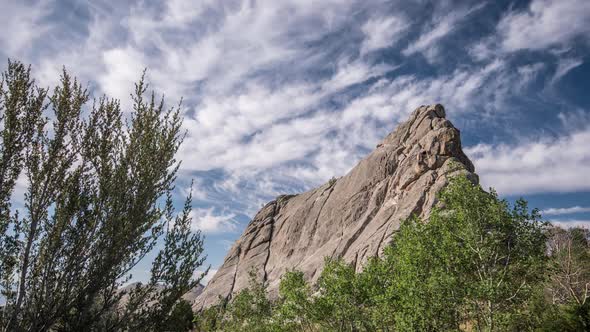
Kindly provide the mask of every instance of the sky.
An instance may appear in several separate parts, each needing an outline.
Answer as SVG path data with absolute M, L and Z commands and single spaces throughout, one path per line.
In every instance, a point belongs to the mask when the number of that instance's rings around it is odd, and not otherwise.
M 164 1 L 0 0 L 0 58 L 5 69 L 8 57 L 31 64 L 36 79 L 44 87 L 54 86 L 64 65 L 98 97 L 103 94 L 120 99 L 126 112 L 130 112 L 129 95 L 145 67 L 151 88 L 164 96 L 171 107 L 183 98 L 184 126 L 188 134 L 178 155 L 182 162 L 175 196 L 181 203 L 194 179 L 193 228 L 204 233 L 206 252 L 213 272 L 221 265 L 226 252 L 259 208 L 279 194 L 302 192 L 346 173 L 382 139 L 420 105 L 443 103 L 448 117 L 461 131 L 464 150 L 474 163 L 483 187 L 494 187 L 502 197 L 512 201 L 522 196 L 543 212 L 544 218 L 565 227 L 590 225 L 590 0 L 476 1 L 278 0 L 174 0 Z M 137 278 L 144 279 L 149 266 L 145 262 L 136 269 Z

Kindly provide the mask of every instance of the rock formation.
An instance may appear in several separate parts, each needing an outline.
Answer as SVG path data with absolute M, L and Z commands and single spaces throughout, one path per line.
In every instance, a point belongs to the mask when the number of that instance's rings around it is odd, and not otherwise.
M 268 283 L 270 294 L 276 294 L 281 277 L 286 271 L 294 269 L 301 270 L 312 283 L 319 277 L 326 256 L 339 257 L 361 269 L 369 257 L 379 255 L 390 240 L 402 221 L 413 214 L 426 218 L 437 201 L 436 195 L 448 182 L 450 176 L 462 173 L 477 181 L 473 165 L 462 151 L 459 131 L 445 117 L 445 111 L 442 105 L 420 106 L 413 112 L 408 121 L 402 124 L 382 141 L 372 153 L 362 160 L 346 175 L 307 192 L 296 195 L 280 196 L 260 210 L 228 253 L 223 264 L 204 290 L 195 300 L 193 306 L 196 310 L 216 304 L 220 297 L 227 298 L 248 286 L 250 271 L 255 270 L 259 279 Z

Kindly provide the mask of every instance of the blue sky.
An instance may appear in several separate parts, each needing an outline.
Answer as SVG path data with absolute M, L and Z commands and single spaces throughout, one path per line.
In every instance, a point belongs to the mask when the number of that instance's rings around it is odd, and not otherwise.
M 44 86 L 54 86 L 63 64 L 97 95 L 104 93 L 122 99 L 123 107 L 129 107 L 128 95 L 145 67 L 152 87 L 172 104 L 184 96 L 185 127 L 189 134 L 179 155 L 183 162 L 176 195 L 180 202 L 193 178 L 195 182 L 194 227 L 205 233 L 208 260 L 214 269 L 221 264 L 226 251 L 261 205 L 281 193 L 297 193 L 342 175 L 421 104 L 444 103 L 448 118 L 461 130 L 464 147 L 485 187 L 494 186 L 501 196 L 513 200 L 522 196 L 544 211 L 546 218 L 565 226 L 590 224 L 590 0 L 466 1 L 269 0 L 265 1 L 174 0 L 166 1 L 0 1 L 0 56 L 30 63 L 39 82 Z M 136 270 L 138 278 L 145 278 L 146 263 Z

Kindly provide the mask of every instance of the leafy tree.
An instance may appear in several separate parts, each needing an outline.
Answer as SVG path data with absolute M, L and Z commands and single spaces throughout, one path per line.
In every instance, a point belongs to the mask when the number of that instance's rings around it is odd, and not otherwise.
M 8 70 L 2 74 L 0 86 L 0 223 L 0 295 L 9 301 L 17 295 L 10 286 L 17 269 L 20 225 L 18 211 L 12 209 L 11 199 L 19 176 L 25 163 L 25 157 L 37 132 L 39 126 L 43 126 L 45 119 L 41 116 L 45 108 L 44 102 L 47 94 L 45 90 L 36 88 L 29 69 L 20 63 L 8 61 Z M 1 317 L 5 316 L 5 310 L 2 310 Z
M 251 270 L 250 275 L 249 286 L 236 294 L 230 299 L 225 299 L 220 297 L 218 305 L 206 308 L 197 314 L 194 319 L 194 326 L 197 331 L 256 331 L 260 332 L 273 331 L 281 331 L 278 325 L 274 324 L 272 317 L 274 307 L 268 296 L 266 284 L 257 280 L 256 275 L 256 270 Z
M 221 329 L 226 312 L 227 301 L 220 298 L 220 304 L 204 309 L 194 316 L 193 323 L 195 330 L 199 332 L 218 331 Z
M 365 297 L 366 319 L 372 323 L 366 326 L 368 331 L 394 331 L 394 317 L 395 309 L 394 305 L 397 298 L 394 290 L 393 283 L 396 282 L 392 277 L 394 274 L 394 267 L 389 256 L 385 256 L 382 258 L 376 257 L 370 258 L 357 278 L 358 287 L 364 289 Z
M 192 278 L 195 269 L 203 263 L 203 244 L 201 235 L 190 231 L 190 195 L 186 200 L 183 211 L 177 215 L 172 204 L 172 193 L 179 163 L 174 157 L 183 138 L 179 108 L 165 109 L 163 98 L 158 103 L 153 94 L 146 99 L 147 86 L 143 78 L 136 84 L 133 96 L 133 110 L 127 119 L 118 101 L 102 97 L 87 106 L 90 97 L 87 91 L 64 70 L 60 84 L 51 94 L 35 85 L 28 68 L 17 62 L 9 62 L 8 70 L 4 73 L 0 95 L 1 142 L 0 205 L 0 289 L 6 301 L 0 316 L 0 331 L 47 331 L 138 330 L 157 330 L 178 307 L 178 298 L 201 280 Z M 152 250 L 160 240 L 164 243 L 152 266 L 152 277 L 147 285 L 124 292 L 120 291 L 122 284 L 128 281 L 130 270 Z M 20 178 L 26 185 L 23 207 L 18 209 L 11 206 L 15 184 Z
M 173 332 L 190 331 L 193 327 L 193 321 L 194 315 L 192 309 L 191 304 L 185 300 L 179 300 L 174 306 L 170 314 L 166 317 L 159 327 L 158 331 L 169 331 Z
M 471 328 L 482 331 L 505 330 L 513 315 L 522 309 L 542 280 L 545 258 L 546 238 L 543 231 L 544 226 L 537 211 L 529 212 L 525 201 L 519 199 L 511 210 L 507 202 L 499 199 L 494 191 L 486 192 L 463 176 L 454 178 L 440 196 L 444 209 L 434 209 L 427 224 L 413 218 L 404 224 L 395 238 L 393 247 L 386 253 L 394 268 L 393 290 L 397 298 L 395 305 L 395 322 L 397 330 L 442 330 Z
M 323 327 L 329 330 L 345 331 L 372 330 L 371 322 L 368 316 L 367 307 L 368 296 L 365 285 L 359 285 L 359 279 L 352 264 L 347 264 L 340 259 L 326 259 L 324 269 L 318 281 L 318 295 L 313 302 L 313 314 L 316 321 Z
M 256 273 L 254 270 L 250 272 L 250 278 L 249 287 L 236 294 L 227 306 L 227 313 L 222 326 L 222 330 L 237 331 L 268 331 L 272 330 L 271 324 L 272 308 L 272 304 L 268 297 L 267 290 L 267 285 L 256 280 Z
M 299 271 L 289 271 L 282 276 L 279 288 L 279 301 L 273 315 L 277 324 L 280 326 L 282 331 L 313 331 L 313 319 L 311 293 L 311 289 L 304 278 L 304 274 Z
M 545 319 L 543 323 L 559 322 L 563 331 L 590 330 L 590 230 L 578 228 L 569 229 L 553 228 L 548 243 L 550 258 L 549 278 L 546 290 L 546 300 L 556 308 L 552 309 L 560 312 L 557 319 L 554 314 L 550 319 Z

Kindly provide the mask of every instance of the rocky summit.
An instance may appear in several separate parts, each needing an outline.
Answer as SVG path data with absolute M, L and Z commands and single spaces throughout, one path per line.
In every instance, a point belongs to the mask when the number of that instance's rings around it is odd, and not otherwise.
M 391 240 L 401 222 L 413 214 L 425 219 L 437 202 L 437 194 L 448 182 L 451 176 L 464 173 L 473 181 L 478 181 L 473 165 L 463 152 L 461 146 L 460 133 L 445 116 L 445 109 L 441 104 L 427 106 L 421 106 L 412 113 L 409 119 L 377 145 L 376 149 L 361 161 L 346 175 L 307 192 L 296 195 L 281 196 L 267 204 L 259 211 L 230 250 L 219 270 L 193 304 L 194 309 L 198 310 L 218 303 L 219 298 L 228 298 L 248 286 L 250 271 L 255 271 L 257 279 L 267 282 L 270 295 L 276 295 L 281 276 L 287 271 L 295 269 L 302 271 L 313 284 L 317 280 L 323 267 L 325 257 L 341 257 L 355 266 L 358 272 L 369 257 L 381 254 L 384 248 Z

